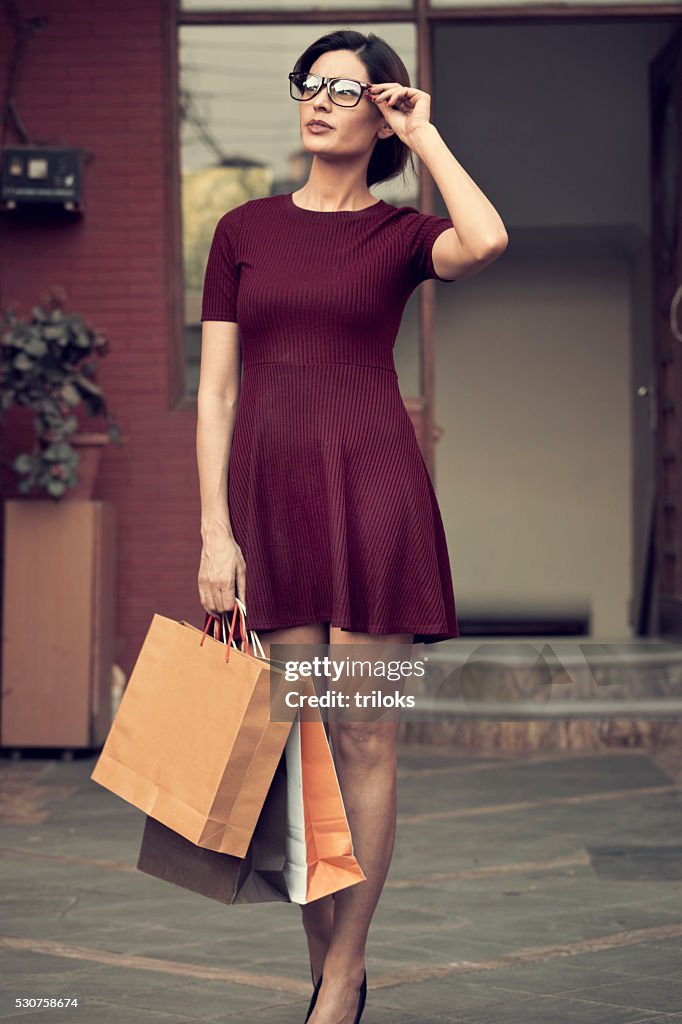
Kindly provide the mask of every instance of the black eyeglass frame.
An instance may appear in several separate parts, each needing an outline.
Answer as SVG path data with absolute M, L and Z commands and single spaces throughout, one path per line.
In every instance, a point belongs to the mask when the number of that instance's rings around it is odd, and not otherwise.
M 308 101 L 314 98 L 325 85 L 330 101 L 336 105 L 344 107 L 353 107 L 358 105 L 364 92 L 373 83 L 365 83 L 343 76 L 328 77 L 317 75 L 311 72 L 290 72 L 288 76 L 290 85 L 290 94 L 291 98 L 298 102 Z M 360 86 L 361 90 L 354 104 L 346 104 L 336 102 L 331 94 L 331 84 L 340 81 L 349 81 Z M 294 78 L 302 75 L 319 79 L 320 83 L 318 87 L 312 96 L 306 98 L 294 96 L 292 91 Z

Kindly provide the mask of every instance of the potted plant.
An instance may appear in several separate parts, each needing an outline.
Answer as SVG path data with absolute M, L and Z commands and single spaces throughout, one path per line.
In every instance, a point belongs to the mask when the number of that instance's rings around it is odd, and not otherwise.
M 34 306 L 29 318 L 21 318 L 10 308 L 4 316 L 0 361 L 2 387 L 0 411 L 3 416 L 14 405 L 37 412 L 34 422 L 34 443 L 31 451 L 17 455 L 11 465 L 18 477 L 17 488 L 20 494 L 43 493 L 54 499 L 66 497 L 91 498 L 102 446 L 110 441 L 121 442 L 120 429 L 110 413 L 97 380 L 98 360 L 109 351 L 108 339 L 102 332 L 91 326 L 78 314 L 64 311 L 64 292 L 52 291 L 42 305 Z M 82 405 L 90 416 L 105 418 L 105 431 L 82 431 L 76 412 Z

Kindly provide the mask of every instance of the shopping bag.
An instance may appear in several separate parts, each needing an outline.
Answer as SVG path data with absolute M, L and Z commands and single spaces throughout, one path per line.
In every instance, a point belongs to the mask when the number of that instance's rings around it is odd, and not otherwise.
M 286 769 L 286 818 L 283 836 L 285 840 L 283 873 L 288 897 L 294 903 L 305 904 L 364 880 L 365 876 L 353 853 L 352 838 L 346 815 L 333 757 L 319 709 L 306 701 L 304 716 L 297 709 L 284 750 L 283 759 Z M 265 653 L 256 631 L 243 629 L 243 633 L 254 654 L 265 659 Z M 224 613 L 213 631 L 226 643 L 231 640 Z M 308 697 L 316 694 L 310 678 L 302 680 L 301 693 Z
M 337 823 L 336 848 L 341 850 L 340 855 L 326 858 L 320 854 L 317 832 L 324 824 L 320 815 L 316 815 L 314 798 L 312 811 L 306 813 L 303 798 L 303 762 L 301 754 L 301 725 L 308 726 L 297 717 L 274 776 L 245 857 L 239 858 L 197 846 L 150 816 L 146 816 L 137 864 L 139 870 L 175 885 L 225 904 L 272 902 L 307 903 L 366 879 L 352 853 L 352 844 L 344 813 Z M 327 775 L 326 760 L 317 755 L 305 766 Z M 325 734 L 324 741 L 331 757 Z
M 195 627 L 155 613 L 91 778 L 196 845 L 225 854 L 244 858 L 283 750 L 296 712 L 282 699 L 292 685 L 283 686 L 279 668 L 249 652 L 246 627 L 242 631 L 244 649 L 238 649 L 231 640 L 238 610 L 243 623 L 246 612 L 241 602 L 235 602 L 229 643 L 222 642 Z
M 140 871 L 225 904 L 273 902 L 290 902 L 284 871 L 286 852 L 287 785 L 285 756 L 282 754 L 245 857 L 241 858 L 197 846 L 152 817 L 146 816 L 137 864 Z
M 305 904 L 365 880 L 365 876 L 354 854 L 351 834 L 330 746 L 319 710 L 308 704 L 302 717 L 299 711 L 293 722 L 285 748 L 287 772 L 287 833 L 285 879 L 291 902 Z M 311 695 L 315 692 L 311 682 L 307 679 L 305 692 Z

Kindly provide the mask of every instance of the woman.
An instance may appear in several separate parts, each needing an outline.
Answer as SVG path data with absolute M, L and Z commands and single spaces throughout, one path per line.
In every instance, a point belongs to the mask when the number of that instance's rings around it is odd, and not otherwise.
M 247 626 L 257 631 L 269 659 L 270 644 L 366 644 L 379 655 L 386 645 L 402 644 L 409 659 L 413 642 L 430 643 L 459 635 L 445 536 L 436 497 L 398 386 L 392 351 L 404 307 L 415 286 L 428 277 L 450 281 L 478 273 L 506 249 L 507 235 L 498 213 L 450 152 L 430 119 L 430 95 L 411 86 L 403 61 L 382 38 L 345 29 L 321 37 L 302 54 L 290 76 L 290 95 L 297 100 L 303 146 L 313 157 L 308 181 L 298 191 L 249 201 L 225 214 L 216 227 L 206 270 L 202 308 L 202 354 L 198 401 L 197 452 L 200 482 L 202 551 L 198 583 L 202 607 L 213 614 L 233 610 L 235 593 L 247 607 Z M 367 879 L 302 908 L 315 988 L 306 1019 L 312 1024 L 352 1024 L 360 1019 L 366 995 L 365 948 L 370 923 L 389 868 L 396 832 L 396 722 L 330 720 L 331 741 L 356 855 Z M 368 187 L 401 173 L 414 152 L 426 165 L 446 203 L 449 220 L 375 199 Z

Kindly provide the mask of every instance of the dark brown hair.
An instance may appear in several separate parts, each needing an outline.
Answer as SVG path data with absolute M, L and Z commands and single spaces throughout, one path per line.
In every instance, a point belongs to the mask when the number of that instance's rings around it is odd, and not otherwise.
M 296 72 L 308 72 L 313 64 L 322 53 L 337 50 L 349 50 L 356 54 L 366 66 L 369 83 L 394 82 L 407 86 L 411 85 L 408 71 L 400 57 L 385 40 L 371 32 L 366 35 L 360 32 L 348 29 L 329 33 L 317 39 L 301 54 L 292 70 Z M 414 173 L 412 150 L 394 134 L 376 141 L 367 169 L 367 186 L 390 179 L 401 173 L 405 180 L 405 170 L 408 160 Z

